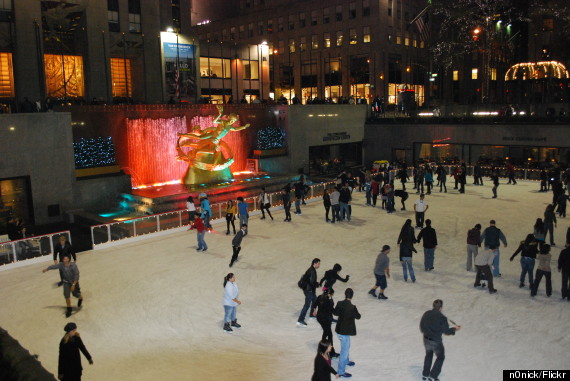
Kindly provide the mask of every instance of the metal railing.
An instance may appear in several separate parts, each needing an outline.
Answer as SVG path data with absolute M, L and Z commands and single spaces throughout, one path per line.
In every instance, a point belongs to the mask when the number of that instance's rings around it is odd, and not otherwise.
M 91 236 L 94 250 L 108 247 L 118 243 L 125 243 L 147 238 L 148 235 L 154 236 L 182 231 L 189 225 L 188 213 L 187 209 L 173 211 L 162 213 L 115 222 L 97 225 L 91 227 Z M 308 185 L 309 189 L 306 196 L 306 201 L 311 202 L 320 199 L 325 188 L 330 187 L 335 183 L 332 182 Z M 226 202 L 214 203 L 210 205 L 212 212 L 211 223 L 216 224 L 225 221 L 225 210 Z M 255 215 L 260 214 L 258 196 L 245 198 L 243 199 L 248 205 L 248 211 L 250 215 Z M 281 198 L 281 192 L 268 193 L 269 200 L 272 209 L 281 209 L 283 206 Z M 294 199 L 294 192 L 290 194 Z
M 35 236 L 22 239 L 4 242 L 0 243 L 0 271 L 6 269 L 20 266 L 29 263 L 29 264 L 47 261 L 51 259 L 51 255 L 53 255 L 55 245 L 58 241 L 60 236 L 64 235 L 71 244 L 71 235 L 69 230 L 59 232 Z

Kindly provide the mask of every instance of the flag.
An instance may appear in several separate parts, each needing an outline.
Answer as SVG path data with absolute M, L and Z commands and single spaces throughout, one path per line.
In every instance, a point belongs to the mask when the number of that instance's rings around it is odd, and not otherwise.
M 429 25 L 429 16 L 428 12 L 424 12 L 424 14 L 417 18 L 415 22 L 416 26 L 417 27 L 420 34 L 420 39 L 424 41 L 429 41 L 430 34 Z

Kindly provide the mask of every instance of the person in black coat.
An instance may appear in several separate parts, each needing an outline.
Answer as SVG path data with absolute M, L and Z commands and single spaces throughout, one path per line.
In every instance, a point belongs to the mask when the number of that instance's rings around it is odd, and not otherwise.
M 438 299 L 433 302 L 433 309 L 425 312 L 420 321 L 420 329 L 423 335 L 423 340 L 426 352 L 422 376 L 424 381 L 431 380 L 438 380 L 445 357 L 445 352 L 442 339 L 442 335 L 454 335 L 456 331 L 460 330 L 461 326 L 449 327 L 447 319 L 441 312 L 443 304 L 442 300 Z M 436 360 L 432 368 L 432 363 L 434 352 L 436 356 Z
M 60 262 L 65 255 L 73 259 L 73 261 L 76 261 L 76 255 L 75 251 L 71 245 L 67 240 L 65 236 L 61 235 L 59 238 L 59 242 L 54 246 L 54 252 L 53 256 L 54 264 L 58 264 L 58 256 Z
M 64 381 L 81 381 L 82 369 L 80 351 L 81 351 L 91 365 L 93 364 L 93 359 L 83 343 L 81 338 L 77 330 L 77 325 L 72 322 L 65 325 L 64 329 L 66 333 L 62 339 L 59 346 L 58 379 Z
M 434 269 L 434 261 L 435 249 L 437 245 L 437 237 L 435 229 L 431 227 L 431 220 L 427 219 L 425 222 L 427 226 L 421 230 L 417 237 L 417 244 L 423 239 L 424 254 L 424 265 L 425 271 L 430 271 Z
M 323 282 L 325 289 L 331 289 L 338 279 L 343 282 L 347 282 L 350 276 L 348 275 L 343 279 L 338 273 L 342 270 L 342 266 L 338 263 L 333 266 L 333 269 L 326 271 L 323 277 L 319 282 L 319 286 L 323 286 Z
M 562 300 L 566 299 L 570 302 L 570 244 L 567 244 L 566 248 L 560 252 L 558 260 L 558 271 L 561 272 L 562 278 L 562 286 L 561 288 Z
M 329 215 L 330 210 L 331 206 L 331 201 L 330 196 L 326 188 L 325 188 L 323 192 L 323 196 L 322 197 L 323 201 L 323 205 L 325 209 L 325 214 L 326 222 L 330 222 Z
M 332 349 L 332 344 L 325 340 L 320 340 L 318 347 L 317 354 L 314 361 L 314 372 L 312 376 L 311 381 L 330 381 L 331 379 L 330 375 L 333 374 L 337 379 L 339 376 L 335 370 L 332 367 L 330 363 L 331 361 L 329 355 Z
M 305 302 L 298 319 L 297 325 L 301 327 L 307 327 L 305 320 L 306 313 L 311 307 L 310 314 L 312 317 L 315 306 L 316 296 L 315 291 L 319 284 L 317 280 L 317 274 L 316 270 L 320 267 L 320 259 L 315 257 L 312 261 L 311 266 L 304 274 L 302 279 L 299 283 L 299 285 L 302 289 L 305 296 Z
M 399 257 L 402 264 L 403 270 L 404 279 L 407 283 L 408 273 L 408 269 L 413 283 L 416 279 L 412 265 L 412 258 L 413 252 L 417 252 L 413 245 L 416 241 L 415 233 L 412 223 L 411 219 L 407 219 L 401 230 L 397 243 L 400 247 L 400 253 Z
M 351 377 L 350 373 L 345 372 L 346 366 L 354 366 L 355 362 L 349 360 L 350 336 L 356 336 L 356 330 L 355 319 L 360 319 L 361 315 L 351 301 L 354 293 L 350 287 L 345 290 L 345 300 L 338 302 L 333 311 L 334 315 L 338 316 L 338 320 L 335 331 L 338 335 L 341 342 L 341 349 L 338 367 L 338 372 L 341 377 Z
M 330 357 L 337 357 L 339 356 L 335 351 L 333 343 L 333 338 L 331 326 L 333 321 L 334 300 L 333 302 L 334 289 L 330 289 L 325 289 L 321 295 L 317 299 L 315 304 L 316 308 L 313 314 L 317 319 L 323 330 L 322 339 L 324 341 L 328 341 L 331 346 Z

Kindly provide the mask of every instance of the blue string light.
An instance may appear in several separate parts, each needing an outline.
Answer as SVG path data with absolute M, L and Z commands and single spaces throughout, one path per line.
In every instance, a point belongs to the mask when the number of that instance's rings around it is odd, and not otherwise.
M 286 135 L 284 131 L 278 127 L 272 126 L 268 126 L 258 131 L 256 144 L 258 150 L 267 150 L 271 149 L 284 148 L 286 145 Z
M 83 138 L 78 141 L 73 143 L 74 148 L 75 166 L 76 169 L 88 168 L 115 165 L 116 162 L 114 145 L 110 136 L 109 137 Z

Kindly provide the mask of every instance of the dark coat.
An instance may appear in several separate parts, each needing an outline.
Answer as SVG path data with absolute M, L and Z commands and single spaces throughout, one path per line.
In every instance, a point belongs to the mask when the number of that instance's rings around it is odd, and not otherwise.
M 319 284 L 317 280 L 317 274 L 316 269 L 312 266 L 306 271 L 305 276 L 307 280 L 306 285 L 304 291 L 310 291 L 314 293 L 317 286 L 318 288 Z
M 82 369 L 80 353 L 80 350 L 88 360 L 91 360 L 91 356 L 87 350 L 79 336 L 72 336 L 66 344 L 62 338 L 59 349 L 59 355 L 58 374 L 64 376 L 63 380 L 80 377 L 82 373 Z
M 70 258 L 71 259 L 72 257 L 75 262 L 76 260 L 76 255 L 74 250 L 70 243 L 66 241 L 64 245 L 65 246 L 62 246 L 59 241 L 54 247 L 54 251 L 53 258 L 55 262 L 58 258 L 58 254 L 59 256 L 59 260 L 63 262 L 63 257 L 66 256 Z
M 337 373 L 327 361 L 321 354 L 317 354 L 315 358 L 314 365 L 314 372 L 311 381 L 331 381 L 331 374 L 336 375 Z
M 570 247 L 566 247 L 565 249 L 560 252 L 560 255 L 558 261 L 558 269 L 563 271 L 567 273 L 570 273 Z
M 431 227 L 426 227 L 422 229 L 418 235 L 417 240 L 418 244 L 423 238 L 423 247 L 426 248 L 431 249 L 436 247 L 438 243 L 437 242 L 437 237 L 435 229 L 434 229 L 430 226 Z
M 421 319 L 420 324 L 420 329 L 426 339 L 437 342 L 442 342 L 442 335 L 454 335 L 456 330 L 455 328 L 449 327 L 447 319 L 440 311 L 433 309 L 424 313 Z
M 355 336 L 356 332 L 355 319 L 360 319 L 361 316 L 356 307 L 352 304 L 350 300 L 346 299 L 342 301 L 339 301 L 334 309 L 333 314 L 339 317 L 336 326 L 335 331 L 337 334 Z

